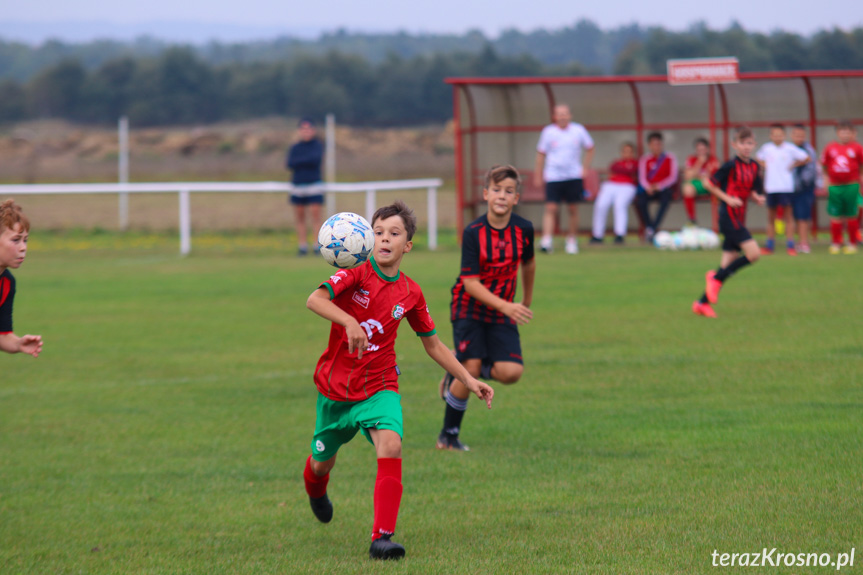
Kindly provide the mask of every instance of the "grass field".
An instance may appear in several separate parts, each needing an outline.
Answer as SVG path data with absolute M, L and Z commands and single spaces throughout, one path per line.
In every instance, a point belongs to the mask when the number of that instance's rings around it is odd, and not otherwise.
M 313 369 L 329 327 L 303 307 L 307 294 L 330 272 L 320 260 L 292 258 L 288 241 L 278 236 L 196 236 L 196 255 L 179 260 L 174 236 L 41 235 L 36 230 L 26 264 L 17 273 L 16 332 L 44 334 L 43 357 L 0 356 L 0 573 L 7 574 L 546 573 L 661 574 L 754 571 L 713 567 L 711 553 L 754 552 L 776 547 L 779 552 L 846 553 L 856 547 L 855 573 L 863 561 L 863 334 L 861 330 L 863 255 L 830 257 L 822 246 L 810 257 L 772 256 L 732 278 L 723 291 L 716 321 L 694 317 L 688 307 L 703 288 L 703 273 L 718 262 L 719 253 L 664 253 L 647 248 L 587 249 L 579 256 L 539 256 L 534 322 L 521 331 L 527 368 L 523 381 L 498 391 L 492 412 L 472 401 L 461 437 L 473 447 L 470 453 L 436 452 L 433 445 L 444 411 L 436 390 L 440 372 L 405 326 L 398 346 L 405 420 L 404 495 L 396 537 L 409 551 L 401 564 L 374 564 L 367 559 L 375 470 L 373 449 L 360 437 L 343 449 L 329 485 L 336 518 L 327 526 L 312 518 L 300 476 L 314 425 Z M 458 267 L 458 254 L 449 235 L 446 248 L 434 254 L 419 249 L 407 256 L 402 269 L 422 285 L 444 340 L 449 342 L 448 291 Z M 755 572 L 806 573 L 834 571 L 835 567 L 783 567 Z

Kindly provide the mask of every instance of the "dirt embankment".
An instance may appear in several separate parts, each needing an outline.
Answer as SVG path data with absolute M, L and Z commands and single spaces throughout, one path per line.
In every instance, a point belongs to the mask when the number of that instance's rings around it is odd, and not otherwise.
M 130 133 L 130 181 L 252 181 L 285 180 L 290 176 L 284 166 L 285 155 L 296 134 L 295 123 L 282 118 L 211 126 L 144 129 L 132 129 Z M 76 126 L 56 121 L 41 121 L 0 129 L 0 183 L 115 182 L 118 178 L 118 139 L 116 130 Z M 351 181 L 437 177 L 452 181 L 454 167 L 452 125 L 396 129 L 370 129 L 339 126 L 336 133 L 336 168 L 338 181 Z M 293 226 L 293 214 L 283 194 L 194 194 L 192 201 L 192 221 L 194 229 L 283 229 Z M 114 195 L 31 196 L 16 197 L 40 229 L 96 228 L 115 229 L 118 225 L 118 202 Z M 177 227 L 177 194 L 133 194 L 129 199 L 129 225 L 134 229 L 168 229 Z M 454 192 L 446 186 L 439 196 L 440 225 L 454 226 Z M 364 198 L 357 194 L 341 194 L 337 199 L 337 210 L 364 211 Z M 424 194 L 406 197 L 416 208 L 421 224 L 425 221 Z M 379 193 L 378 202 L 387 202 L 402 196 L 397 192 Z
M 130 176 L 132 181 L 203 180 L 267 180 L 288 178 L 284 163 L 285 152 L 295 139 L 295 124 L 287 119 L 276 118 L 238 123 L 183 127 L 130 129 Z M 7 183 L 32 183 L 74 181 L 117 181 L 118 138 L 116 130 L 78 126 L 58 121 L 39 121 L 0 129 L 0 181 Z M 379 129 L 338 126 L 336 132 L 337 179 L 342 180 L 358 180 L 372 178 L 451 177 L 453 172 L 453 138 L 451 125 L 430 127 Z

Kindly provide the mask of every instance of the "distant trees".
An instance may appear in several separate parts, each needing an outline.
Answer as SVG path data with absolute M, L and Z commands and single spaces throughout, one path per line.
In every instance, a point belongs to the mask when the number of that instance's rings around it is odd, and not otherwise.
M 807 38 L 787 32 L 749 33 L 737 23 L 720 32 L 699 23 L 682 32 L 632 26 L 605 31 L 586 20 L 572 26 L 553 31 L 520 32 L 510 29 L 491 41 L 475 30 L 462 35 L 359 34 L 340 31 L 309 41 L 285 38 L 274 41 L 227 45 L 213 43 L 196 47 L 169 46 L 148 38 L 129 43 L 102 41 L 72 46 L 52 40 L 37 48 L 0 41 L 0 124 L 31 118 L 54 117 L 89 123 L 112 123 L 124 113 L 138 126 L 216 122 L 273 115 L 316 116 L 333 112 L 344 122 L 356 125 L 400 125 L 443 121 L 451 117 L 451 90 L 442 80 L 449 76 L 516 76 L 600 74 L 605 71 L 621 74 L 663 74 L 668 58 L 737 55 L 743 70 L 863 69 L 863 27 L 848 32 L 838 29 L 821 31 Z

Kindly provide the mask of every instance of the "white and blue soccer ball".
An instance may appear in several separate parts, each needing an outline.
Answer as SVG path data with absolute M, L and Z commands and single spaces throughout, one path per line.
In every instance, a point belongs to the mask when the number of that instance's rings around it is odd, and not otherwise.
M 335 267 L 342 269 L 354 268 L 365 262 L 371 254 L 375 243 L 374 233 L 368 221 L 357 214 L 348 212 L 342 212 L 332 216 L 323 223 L 318 235 L 318 241 L 321 255 L 326 262 Z
M 654 235 L 653 240 L 655 246 L 661 250 L 668 250 L 673 249 L 673 240 L 672 236 L 668 231 L 660 230 Z

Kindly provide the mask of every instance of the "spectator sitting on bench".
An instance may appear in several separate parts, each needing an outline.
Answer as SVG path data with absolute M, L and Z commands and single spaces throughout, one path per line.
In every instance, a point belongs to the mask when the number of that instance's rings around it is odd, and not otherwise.
M 651 132 L 647 137 L 647 141 L 649 152 L 640 157 L 638 174 L 639 186 L 636 194 L 635 205 L 645 227 L 645 240 L 650 241 L 659 227 L 671 201 L 674 187 L 678 180 L 678 166 L 676 158 L 672 153 L 664 151 L 663 135 L 659 132 Z M 651 220 L 647 204 L 652 201 L 659 201 L 660 205 L 655 217 Z
M 612 205 L 614 206 L 614 222 L 615 244 L 623 244 L 627 230 L 628 220 L 628 209 L 635 195 L 638 170 L 638 164 L 635 145 L 630 142 L 624 142 L 621 146 L 621 157 L 613 162 L 609 168 L 609 180 L 603 183 L 594 204 L 593 225 L 591 244 L 601 244 L 605 233 L 607 214 Z
M 695 202 L 696 196 L 704 195 L 710 198 L 710 194 L 702 184 L 703 177 L 710 178 L 719 166 L 717 159 L 710 152 L 710 144 L 705 138 L 699 137 L 694 142 L 695 154 L 688 157 L 684 171 L 684 182 L 682 186 L 682 193 L 688 220 L 691 225 L 696 225 Z

